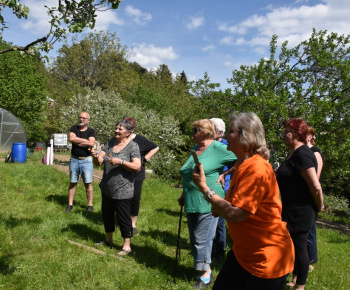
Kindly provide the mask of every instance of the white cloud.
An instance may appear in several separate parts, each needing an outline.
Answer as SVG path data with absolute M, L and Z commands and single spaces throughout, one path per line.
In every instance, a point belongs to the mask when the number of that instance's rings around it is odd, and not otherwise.
M 145 24 L 150 21 L 152 20 L 152 16 L 150 13 L 144 12 L 130 5 L 127 5 L 125 8 L 125 14 L 131 18 L 132 20 L 133 21 L 138 24 Z
M 28 30 L 32 33 L 39 35 L 45 35 L 49 32 L 50 26 L 49 22 L 50 18 L 44 5 L 53 6 L 57 5 L 57 1 L 53 0 L 41 1 L 43 0 L 30 0 L 32 1 L 27 0 L 22 3 L 29 8 L 29 16 L 27 20 L 21 22 L 21 27 L 26 30 Z
M 204 17 L 190 17 L 190 20 L 186 22 L 186 25 L 189 30 L 195 29 L 203 25 L 204 25 L 205 20 Z
M 193 74 L 188 74 L 187 77 L 188 81 L 194 81 L 198 78 Z
M 96 22 L 94 30 L 101 31 L 101 30 L 105 31 L 109 29 L 110 25 L 115 25 L 122 26 L 124 25 L 124 21 L 121 19 L 117 17 L 117 14 L 115 10 L 108 10 L 106 11 L 101 11 L 97 12 L 97 15 Z
M 314 27 L 317 31 L 324 30 L 335 32 L 341 34 L 348 34 L 350 7 L 348 0 L 325 0 L 321 3 L 313 6 L 305 4 L 297 7 L 292 7 L 299 2 L 308 3 L 308 1 L 298 1 L 291 5 L 276 8 L 276 7 L 269 6 L 270 11 L 263 15 L 259 15 L 255 14 L 235 25 L 231 25 L 228 23 L 221 23 L 218 27 L 219 30 L 231 34 L 222 38 L 219 43 L 229 45 L 248 45 L 254 47 L 261 45 L 265 45 L 270 42 L 272 35 L 276 34 L 280 42 L 288 40 L 291 45 L 296 45 L 310 36 Z M 232 35 L 245 35 L 245 41 L 236 38 Z
M 202 51 L 206 52 L 207 51 L 211 51 L 215 49 L 216 47 L 214 45 L 210 44 L 202 48 Z
M 157 47 L 152 44 L 148 44 L 142 43 L 133 48 L 134 55 L 129 58 L 130 61 L 134 61 L 138 63 L 142 66 L 146 67 L 149 69 L 155 68 L 162 64 L 166 63 L 169 61 L 177 59 L 179 57 L 174 51 L 172 46 L 164 47 Z
M 220 40 L 220 44 L 232 45 L 233 46 L 249 45 L 250 43 L 247 41 L 242 37 L 236 38 L 233 36 L 226 36 Z

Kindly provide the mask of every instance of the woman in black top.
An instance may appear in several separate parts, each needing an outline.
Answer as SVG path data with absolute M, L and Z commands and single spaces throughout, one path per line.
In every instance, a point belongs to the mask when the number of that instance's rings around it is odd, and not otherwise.
M 314 270 L 313 269 L 312 263 L 313 264 L 317 262 L 317 242 L 316 227 L 316 223 L 317 215 L 316 218 L 311 229 L 310 230 L 308 235 L 307 246 L 308 253 L 310 266 L 309 267 L 310 271 Z M 315 133 L 314 129 L 312 127 L 308 127 L 307 142 L 308 147 L 313 151 L 315 156 L 317 160 L 317 176 L 321 184 L 321 174 L 323 166 L 323 160 L 321 154 L 320 149 L 315 146 L 316 144 L 314 139 Z
M 140 171 L 134 174 L 135 179 L 134 180 L 134 194 L 131 203 L 131 207 L 130 212 L 132 224 L 133 233 L 136 237 L 139 233 L 136 227 L 136 223 L 139 212 L 141 196 L 142 187 L 143 181 L 145 178 L 145 164 L 156 154 L 159 149 L 157 145 L 143 136 L 138 134 L 135 134 L 134 131 L 136 128 L 136 123 L 135 119 L 131 117 L 124 118 L 125 121 L 130 121 L 133 125 L 133 131 L 129 138 L 139 145 L 139 148 L 141 156 L 141 167 Z
M 290 149 L 290 153 L 286 159 L 277 170 L 277 179 L 279 186 L 282 199 L 282 219 L 287 222 L 287 226 L 294 244 L 295 250 L 295 264 L 293 274 L 293 282 L 288 285 L 295 289 L 303 289 L 306 283 L 309 267 L 309 260 L 307 250 L 307 241 L 308 233 L 312 226 L 317 213 L 323 208 L 323 198 L 322 189 L 317 176 L 317 161 L 315 155 L 306 144 L 306 139 L 308 131 L 308 126 L 304 120 L 292 118 L 285 123 L 283 137 L 285 145 Z

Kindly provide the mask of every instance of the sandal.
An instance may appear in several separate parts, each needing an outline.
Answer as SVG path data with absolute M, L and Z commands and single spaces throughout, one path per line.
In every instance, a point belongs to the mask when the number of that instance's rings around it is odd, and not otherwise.
M 127 251 L 127 250 L 122 249 L 119 253 L 116 254 L 117 257 L 121 257 L 130 255 L 132 254 L 132 250 Z

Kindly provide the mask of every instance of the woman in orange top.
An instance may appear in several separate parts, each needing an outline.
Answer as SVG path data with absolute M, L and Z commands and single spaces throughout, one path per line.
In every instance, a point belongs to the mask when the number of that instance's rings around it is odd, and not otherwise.
M 287 276 L 294 268 L 294 247 L 285 223 L 281 219 L 281 202 L 279 196 L 279 189 L 272 166 L 268 163 L 269 151 L 266 146 L 265 133 L 261 122 L 256 114 L 248 112 L 232 117 L 230 129 L 225 138 L 228 143 L 227 149 L 233 152 L 238 157 L 233 178 L 225 199 L 223 199 L 207 186 L 202 164 L 193 172 L 193 180 L 212 207 L 212 215 L 217 216 L 222 215 L 227 221 L 230 235 L 233 240 L 233 246 L 215 282 L 213 289 L 283 289 Z

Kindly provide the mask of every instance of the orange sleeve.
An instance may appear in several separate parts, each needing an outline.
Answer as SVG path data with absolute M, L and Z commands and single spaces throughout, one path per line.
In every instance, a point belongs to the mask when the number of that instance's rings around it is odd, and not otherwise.
M 232 200 L 232 204 L 238 207 L 250 212 L 254 215 L 260 203 L 266 192 L 266 183 L 261 175 L 254 172 L 249 172 L 243 176 L 240 176 L 238 183 L 235 186 L 237 189 Z

